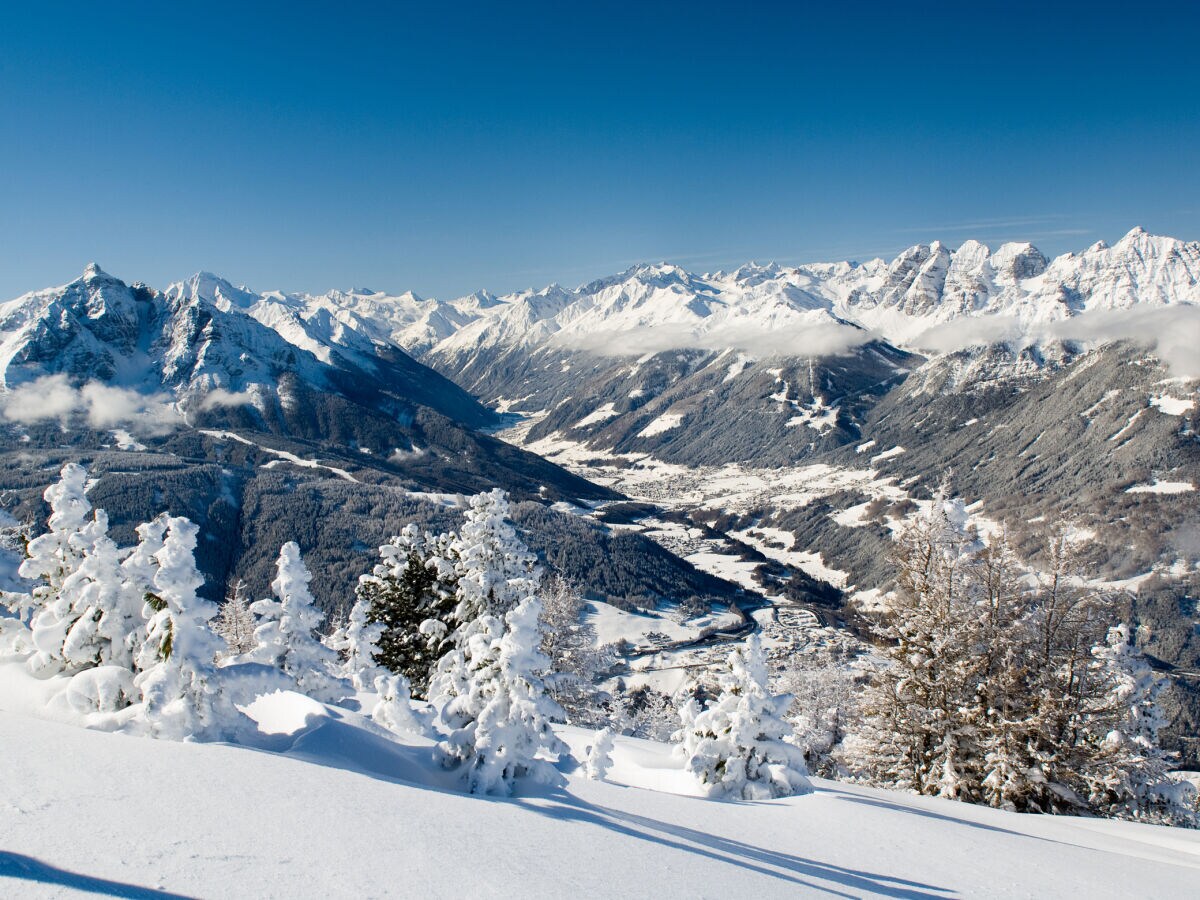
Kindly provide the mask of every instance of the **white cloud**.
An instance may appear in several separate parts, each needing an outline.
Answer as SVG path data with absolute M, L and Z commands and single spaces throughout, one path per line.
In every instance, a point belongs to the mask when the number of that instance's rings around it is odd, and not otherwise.
M 253 395 L 251 391 L 232 392 L 218 387 L 205 395 L 199 405 L 200 409 L 205 411 L 220 407 L 231 407 L 245 405 L 253 405 Z
M 93 380 L 78 388 L 73 387 L 64 374 L 46 376 L 15 387 L 0 397 L 0 418 L 28 424 L 56 419 L 65 424 L 73 418 L 82 417 L 92 428 L 109 429 L 119 425 L 125 425 L 143 434 L 164 433 L 179 425 L 180 417 L 168 395 L 160 392 L 145 394 L 132 389 L 110 386 Z
M 673 350 L 696 349 L 711 351 L 730 349 L 740 350 L 761 358 L 779 355 L 792 356 L 820 356 L 837 355 L 873 340 L 873 335 L 863 329 L 831 322 L 813 324 L 799 323 L 771 330 L 750 322 L 731 325 L 703 332 L 681 325 L 663 325 L 631 330 L 595 332 L 581 335 L 557 335 L 552 341 L 563 347 L 609 356 L 639 356 Z
M 1098 344 L 1118 340 L 1126 340 L 1146 346 L 1158 356 L 1175 377 L 1200 377 L 1200 305 L 1177 304 L 1168 306 L 1122 310 L 1088 312 L 1048 326 L 1046 332 L 1055 338 L 1090 344 Z
M 15 387 L 0 397 L 0 411 L 6 419 L 28 424 L 51 419 L 66 419 L 81 406 L 78 391 L 70 385 L 65 375 L 51 375 Z
M 913 347 L 939 353 L 947 353 L 975 345 L 1019 341 L 1023 338 L 1017 319 L 1007 316 L 988 316 L 966 317 L 932 327 L 916 336 L 912 342 Z
M 1200 306 L 1188 304 L 1088 312 L 1058 321 L 1022 326 L 1016 319 L 1006 316 L 965 317 L 924 331 L 910 342 L 915 348 L 941 353 L 953 352 L 973 345 L 1003 342 L 1018 346 L 1050 341 L 1069 341 L 1091 346 L 1122 340 L 1145 346 L 1159 358 L 1176 377 L 1200 377 Z

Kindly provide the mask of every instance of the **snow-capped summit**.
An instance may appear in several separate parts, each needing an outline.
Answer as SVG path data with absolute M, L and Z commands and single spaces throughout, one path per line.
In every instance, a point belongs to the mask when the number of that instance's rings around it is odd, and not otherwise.
M 503 345 L 533 347 L 553 338 L 555 343 L 639 355 L 643 340 L 611 340 L 616 335 L 645 336 L 649 330 L 674 330 L 676 345 L 720 346 L 725 334 L 730 347 L 748 329 L 774 331 L 838 323 L 858 325 L 902 347 L 929 328 L 966 317 L 1009 317 L 1026 328 L 1063 320 L 1084 312 L 1183 303 L 1200 303 L 1200 244 L 1154 236 L 1137 227 L 1111 248 L 1100 242 L 1085 251 L 1049 260 L 1030 242 L 1007 242 L 994 250 L 972 239 L 953 249 L 939 241 L 908 247 L 890 261 L 818 263 L 792 267 L 748 263 L 730 272 L 697 275 L 670 263 L 641 264 L 566 292 L 556 287 L 501 297 L 495 308 L 457 301 L 447 304 L 427 300 L 426 317 L 449 305 L 469 320 L 440 339 L 428 330 L 418 350 L 437 358 L 461 358 L 475 348 Z
M 9 389 L 48 376 L 65 376 L 75 387 L 95 382 L 148 396 L 166 393 L 184 410 L 209 403 L 209 396 L 237 397 L 237 402 L 280 427 L 279 409 L 301 389 L 349 396 L 393 418 L 410 416 L 409 403 L 433 408 L 460 422 L 476 426 L 490 421 L 490 415 L 460 389 L 389 344 L 379 347 L 351 313 L 340 307 L 307 306 L 292 298 L 256 294 L 209 273 L 199 273 L 161 293 L 143 285 L 129 286 L 92 263 L 79 278 L 63 286 L 31 293 L 0 305 L 0 384 Z
M 225 279 L 206 271 L 201 271 L 182 282 L 171 284 L 164 293 L 173 298 L 201 299 L 211 303 L 223 311 L 234 309 L 250 310 L 260 298 L 245 286 L 237 287 Z

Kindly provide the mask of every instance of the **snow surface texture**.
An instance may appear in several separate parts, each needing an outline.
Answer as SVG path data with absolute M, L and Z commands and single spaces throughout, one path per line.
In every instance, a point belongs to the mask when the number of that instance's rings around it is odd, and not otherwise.
M 531 788 L 511 800 L 483 799 L 448 790 L 428 743 L 414 737 L 399 744 L 356 714 L 325 707 L 295 693 L 264 696 L 251 711 L 260 720 L 264 753 L 229 745 L 164 742 L 95 732 L 0 711 L 0 745 L 10 750 L 0 793 L 0 894 L 13 897 L 128 896 L 381 897 L 644 896 L 649 886 L 661 897 L 794 897 L 799 896 L 941 898 L 973 896 L 1193 897 L 1200 868 L 1200 833 L 1122 822 L 1029 816 L 823 781 L 808 795 L 760 803 L 714 802 L 686 795 L 693 785 L 667 746 L 618 736 L 604 783 L 574 770 L 562 792 Z M 581 760 L 595 733 L 564 727 L 559 732 Z M 0 670 L 5 707 L 15 706 L 7 671 Z M 119 819 L 129 827 L 96 827 Z

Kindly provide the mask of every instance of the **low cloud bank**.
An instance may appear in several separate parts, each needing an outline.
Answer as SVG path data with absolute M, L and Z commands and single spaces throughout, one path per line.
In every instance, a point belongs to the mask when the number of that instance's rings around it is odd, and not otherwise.
M 738 323 L 702 331 L 682 325 L 662 325 L 633 330 L 595 332 L 581 335 L 560 333 L 552 339 L 552 343 L 562 348 L 590 352 L 598 355 L 621 357 L 690 349 L 709 351 L 734 349 L 759 357 L 782 356 L 828 356 L 841 354 L 875 339 L 873 335 L 861 328 L 829 321 L 810 324 L 797 323 L 774 329 L 768 329 L 754 323 Z
M 1048 331 L 1053 337 L 1089 344 L 1098 344 L 1118 340 L 1127 340 L 1147 347 L 1164 363 L 1174 377 L 1200 377 L 1200 306 L 1188 304 L 1086 313 L 1049 326 Z
M 939 353 L 948 353 L 974 346 L 1005 342 L 1010 343 L 1022 342 L 1024 338 L 1019 322 L 1013 317 L 996 315 L 963 318 L 935 326 L 921 333 L 911 341 L 912 345 L 921 350 Z
M 81 417 L 92 428 L 109 429 L 119 425 L 131 427 L 144 434 L 163 434 L 177 427 L 183 421 L 169 395 L 160 392 L 145 394 L 132 389 L 116 387 L 93 381 L 78 387 L 72 386 L 66 375 L 56 374 L 42 377 L 15 387 L 0 397 L 0 417 L 8 421 L 30 424 L 56 419 L 64 424 Z
M 1014 346 L 1024 346 L 1052 341 L 1068 341 L 1094 346 L 1117 341 L 1128 341 L 1145 347 L 1157 356 L 1175 377 L 1200 377 L 1200 305 L 1178 304 L 1167 306 L 1095 311 L 1052 322 L 1023 325 L 1016 318 L 1005 316 L 984 316 L 964 318 L 930 328 L 917 336 L 911 343 L 917 349 L 941 353 L 947 353 L 982 344 L 1005 343 Z
M 1200 306 L 1189 304 L 1163 306 L 1089 312 L 1049 323 L 1026 323 L 1013 316 L 989 315 L 964 317 L 929 328 L 912 339 L 897 341 L 883 329 L 872 331 L 827 319 L 813 323 L 797 322 L 773 329 L 746 322 L 701 329 L 683 324 L 577 334 L 555 334 L 550 343 L 558 347 L 612 357 L 626 357 L 689 349 L 707 351 L 738 350 L 759 358 L 778 356 L 837 356 L 877 339 L 927 352 L 950 353 L 973 346 L 1001 343 L 1016 347 L 1064 340 L 1091 346 L 1122 340 L 1143 346 L 1159 358 L 1175 377 L 1200 377 Z
M 73 386 L 66 375 L 54 374 L 18 385 L 0 395 L 0 420 L 28 424 L 56 420 L 65 425 L 82 421 L 92 428 L 106 430 L 121 426 L 139 434 L 152 436 L 165 434 L 185 423 L 185 418 L 172 396 L 162 391 L 145 393 L 132 389 L 108 385 L 92 380 L 79 387 Z M 237 392 L 217 388 L 205 394 L 194 406 L 185 403 L 185 409 L 207 410 L 253 404 L 253 392 L 249 390 Z

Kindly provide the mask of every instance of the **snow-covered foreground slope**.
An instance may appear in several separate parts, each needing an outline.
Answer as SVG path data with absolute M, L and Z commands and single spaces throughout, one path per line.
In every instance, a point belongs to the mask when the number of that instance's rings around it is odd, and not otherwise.
M 280 694 L 259 703 L 260 728 L 283 733 L 261 736 L 267 751 L 228 745 L 164 742 L 87 730 L 0 711 L 5 772 L 0 784 L 0 895 L 34 897 L 83 895 L 239 897 L 522 896 L 861 896 L 916 897 L 997 896 L 1192 897 L 1200 872 L 1200 833 L 1110 821 L 1028 816 L 823 781 L 809 795 L 764 803 L 715 802 L 668 792 L 688 789 L 686 779 L 665 745 L 618 737 L 611 783 L 590 782 L 574 772 L 564 792 L 526 793 L 512 800 L 482 799 L 446 789 L 446 775 L 432 766 L 430 748 L 415 740 L 402 745 L 384 737 L 350 712 L 327 710 L 299 695 Z M 563 734 L 578 757 L 591 733 L 565 728 Z

